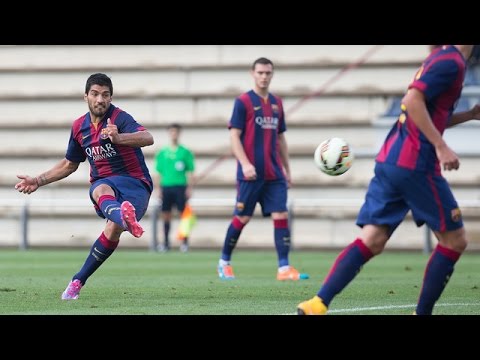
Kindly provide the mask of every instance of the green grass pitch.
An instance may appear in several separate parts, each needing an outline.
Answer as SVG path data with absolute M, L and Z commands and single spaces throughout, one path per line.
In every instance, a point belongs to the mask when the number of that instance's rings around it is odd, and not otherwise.
M 300 270 L 310 274 L 310 279 L 297 282 L 280 282 L 275 279 L 276 267 L 276 255 L 274 249 L 257 251 L 239 249 L 234 253 L 233 264 L 237 279 L 233 281 L 221 281 L 216 274 L 216 266 L 220 251 L 192 250 L 188 253 L 172 252 L 164 254 L 140 250 L 124 249 L 120 247 L 94 275 L 90 278 L 76 301 L 61 301 L 60 296 L 73 274 L 79 270 L 89 250 L 33 250 L 23 251 L 0 249 L 0 315 L 19 315 L 24 314 L 47 315 L 282 315 L 295 314 L 297 303 L 314 296 L 338 252 L 334 251 L 291 251 L 290 262 Z M 388 251 L 369 262 L 357 277 L 332 303 L 330 309 L 330 315 L 411 315 L 420 290 L 424 269 L 428 256 L 420 252 L 402 253 Z M 480 274 L 478 270 L 479 254 L 467 253 L 461 258 L 447 287 L 434 310 L 434 314 L 469 315 L 480 314 Z

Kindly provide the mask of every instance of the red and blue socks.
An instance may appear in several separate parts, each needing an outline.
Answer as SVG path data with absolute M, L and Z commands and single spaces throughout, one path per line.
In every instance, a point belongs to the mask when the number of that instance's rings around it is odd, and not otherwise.
M 440 297 L 453 273 L 455 264 L 458 260 L 461 254 L 455 251 L 438 244 L 432 254 L 426 267 L 423 282 L 423 284 L 416 310 L 416 315 L 431 315 L 436 302 Z
M 117 247 L 119 242 L 115 242 L 109 241 L 103 232 L 102 233 L 92 246 L 84 264 L 79 272 L 73 276 L 72 280 L 79 279 L 84 286 L 87 280 L 103 263 L 114 251 Z
M 280 268 L 289 265 L 289 259 L 290 243 L 291 245 L 290 238 L 290 230 L 288 226 L 288 219 L 279 219 L 273 221 L 274 225 L 274 237 L 275 247 L 277 252 L 278 258 L 278 267 Z
M 121 213 L 121 204 L 117 201 L 115 197 L 110 195 L 101 195 L 98 201 L 98 205 L 104 215 L 108 220 L 112 221 L 121 226 L 124 227 L 124 224 Z
M 231 261 L 231 256 L 234 249 L 236 245 L 242 231 L 245 225 L 235 216 L 232 221 L 228 228 L 224 242 L 224 245 L 222 251 L 221 259 L 227 262 Z
M 320 290 L 317 295 L 321 298 L 324 304 L 328 307 L 333 298 L 345 288 L 350 282 L 360 271 L 363 265 L 373 257 L 373 254 L 369 248 L 363 243 L 361 239 L 358 238 L 341 252 L 330 270 Z

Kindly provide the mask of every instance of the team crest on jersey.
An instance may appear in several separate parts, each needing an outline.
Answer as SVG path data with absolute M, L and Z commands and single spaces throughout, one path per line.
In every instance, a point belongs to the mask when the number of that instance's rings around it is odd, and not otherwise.
M 272 107 L 272 111 L 274 112 L 278 112 L 279 110 L 279 108 L 277 104 L 272 104 L 271 107 Z
M 244 203 L 240 202 L 237 202 L 236 207 L 238 211 L 243 211 L 245 206 Z
M 453 222 L 458 222 L 460 221 L 462 217 L 461 210 L 458 208 L 456 208 L 451 211 L 451 217 Z
M 104 127 L 101 131 L 100 138 L 104 140 L 106 140 L 108 137 L 108 130 L 105 128 Z

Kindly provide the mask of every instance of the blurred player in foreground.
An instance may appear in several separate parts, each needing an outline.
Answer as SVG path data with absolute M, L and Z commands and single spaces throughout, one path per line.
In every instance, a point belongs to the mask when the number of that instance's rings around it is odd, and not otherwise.
M 285 136 L 286 126 L 282 101 L 279 97 L 269 93 L 269 87 L 274 71 L 274 65 L 269 59 L 259 58 L 253 63 L 251 74 L 254 80 L 254 89 L 242 95 L 235 100 L 233 114 L 229 124 L 230 136 L 232 151 L 237 160 L 237 195 L 233 218 L 228 228 L 217 270 L 219 277 L 224 280 L 231 280 L 235 278 L 230 261 L 234 249 L 244 227 L 252 218 L 257 202 L 261 205 L 263 217 L 271 216 L 273 220 L 275 245 L 278 256 L 278 263 L 277 280 L 295 280 L 308 279 L 308 275 L 301 273 L 289 264 L 290 238 L 290 231 L 288 221 L 287 198 L 287 191 L 291 181 L 290 169 L 287 144 Z
M 117 248 L 121 234 L 126 231 L 138 238 L 145 232 L 138 222 L 146 212 L 153 187 L 153 183 L 140 148 L 154 143 L 153 136 L 130 115 L 112 104 L 113 86 L 110 78 L 104 74 L 98 73 L 92 75 L 87 79 L 84 98 L 90 111 L 73 122 L 70 138 L 65 158 L 49 170 L 35 177 L 24 175 L 16 175 L 21 181 L 15 185 L 15 189 L 25 194 L 31 194 L 40 187 L 60 180 L 70 175 L 78 169 L 80 163 L 88 159 L 90 163 L 90 188 L 89 195 L 99 217 L 107 219 L 105 228 L 93 245 L 82 268 L 74 275 L 61 297 L 64 301 L 78 299 L 80 291 L 88 279 Z
M 480 106 L 476 105 L 469 111 L 453 114 L 457 102 L 461 95 L 466 69 L 467 59 L 476 58 L 477 50 L 472 57 L 474 45 L 444 45 L 433 49 L 421 66 L 402 101 L 402 113 L 387 136 L 383 146 L 376 158 L 375 175 L 371 181 L 364 202 L 357 219 L 357 225 L 362 228 L 360 237 L 342 251 L 331 268 L 316 296 L 298 305 L 297 309 L 298 315 L 321 315 L 326 313 L 331 302 L 353 279 L 371 258 L 381 253 L 392 234 L 404 219 L 410 209 L 418 227 L 426 223 L 438 239 L 438 243 L 431 256 L 426 267 L 422 286 L 415 313 L 419 315 L 431 315 L 435 304 L 441 295 L 454 270 L 454 266 L 467 246 L 465 231 L 460 210 L 448 183 L 440 171 L 459 170 L 460 162 L 458 156 L 446 143 L 442 136 L 445 129 L 474 119 L 480 119 Z

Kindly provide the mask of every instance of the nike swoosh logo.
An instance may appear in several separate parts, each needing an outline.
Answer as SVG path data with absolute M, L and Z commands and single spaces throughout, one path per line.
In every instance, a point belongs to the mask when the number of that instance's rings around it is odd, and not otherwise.
M 94 250 L 103 255 L 106 255 L 104 253 L 100 251 L 95 247 L 94 246 Z
M 257 111 L 261 109 L 263 107 L 259 106 L 258 107 L 254 107 L 254 111 Z
M 85 136 L 82 136 L 82 140 L 83 140 L 89 137 L 91 135 L 89 134 Z

